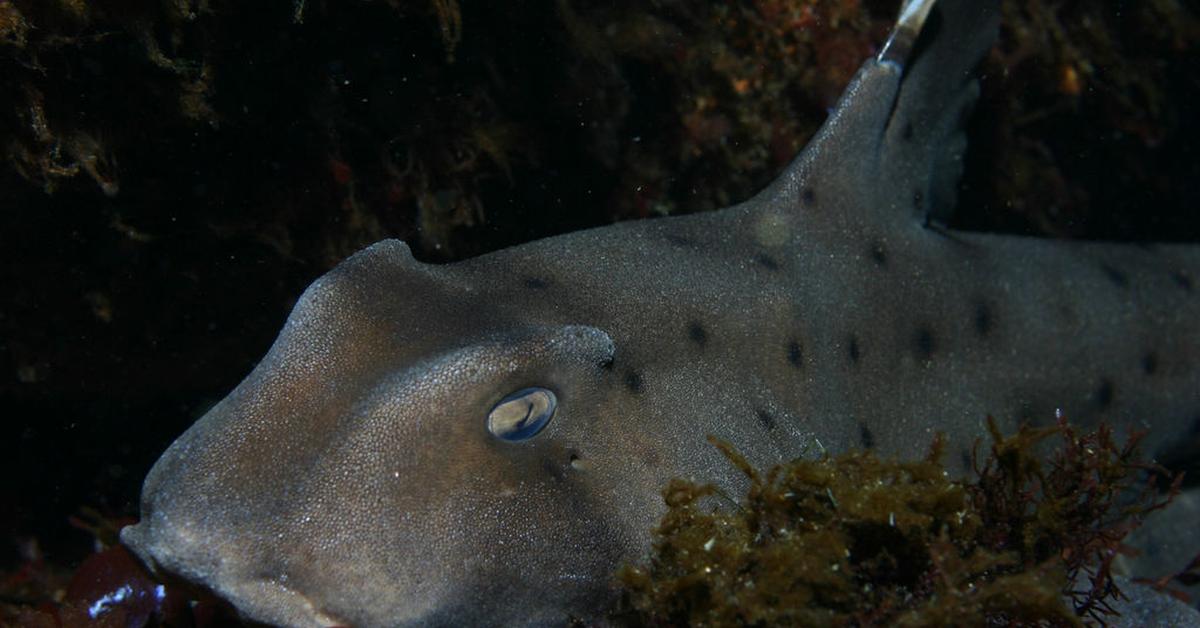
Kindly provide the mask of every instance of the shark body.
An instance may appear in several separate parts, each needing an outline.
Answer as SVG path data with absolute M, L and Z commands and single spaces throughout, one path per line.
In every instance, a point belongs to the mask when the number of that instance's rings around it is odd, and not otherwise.
M 1009 427 L 1024 419 L 1050 421 L 1059 409 L 1078 424 L 1105 419 L 1122 426 L 1154 428 L 1145 444 L 1153 454 L 1194 428 L 1200 412 L 1200 249 L 1189 246 L 1140 247 L 1042 240 L 948 231 L 930 220 L 951 207 L 965 140 L 961 126 L 978 90 L 970 72 L 992 39 L 997 3 L 943 0 L 926 20 L 930 2 L 912 2 L 885 51 L 865 63 L 821 131 L 778 181 L 751 200 L 717 213 L 622 224 L 550 238 L 451 265 L 420 264 L 401 241 L 381 241 L 347 260 L 308 287 L 267 356 L 235 390 L 170 446 L 145 480 L 141 522 L 123 531 L 122 539 L 148 563 L 211 588 L 252 620 L 281 625 L 556 624 L 567 618 L 598 619 L 613 596 L 612 571 L 648 549 L 649 533 L 663 510 L 658 490 L 672 477 L 704 478 L 737 492 L 740 476 L 704 437 L 714 433 L 761 466 L 824 449 L 873 447 L 888 455 L 924 453 L 936 431 L 946 435 L 957 466 L 991 414 Z

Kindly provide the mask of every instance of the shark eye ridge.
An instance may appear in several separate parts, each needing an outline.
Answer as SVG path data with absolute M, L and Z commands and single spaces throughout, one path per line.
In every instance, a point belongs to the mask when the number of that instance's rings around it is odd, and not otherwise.
M 549 422 L 557 408 L 557 399 L 552 391 L 539 387 L 530 387 L 513 392 L 502 399 L 492 408 L 487 419 L 487 428 L 492 435 L 502 440 L 517 442 L 526 440 L 538 434 Z

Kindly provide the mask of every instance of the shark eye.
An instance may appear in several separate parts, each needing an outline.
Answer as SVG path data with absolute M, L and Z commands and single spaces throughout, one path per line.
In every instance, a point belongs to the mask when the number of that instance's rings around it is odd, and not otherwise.
M 523 441 L 535 436 L 548 424 L 556 409 L 557 403 L 555 394 L 546 388 L 532 387 L 519 390 L 506 396 L 495 405 L 488 415 L 487 426 L 492 435 L 500 439 L 510 441 Z

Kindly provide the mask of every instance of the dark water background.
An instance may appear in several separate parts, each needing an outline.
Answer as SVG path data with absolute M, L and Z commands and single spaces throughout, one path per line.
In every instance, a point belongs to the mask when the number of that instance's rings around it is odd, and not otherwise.
M 808 15 L 794 12 L 810 3 L 795 0 L 716 9 L 706 3 L 565 3 L 309 3 L 296 21 L 297 6 L 214 2 L 192 17 L 153 4 L 90 5 L 76 12 L 45 1 L 0 3 L 0 287 L 0 573 L 26 560 L 31 538 L 51 562 L 69 566 L 92 548 L 91 536 L 66 522 L 86 506 L 112 517 L 135 516 L 141 478 L 169 442 L 242 379 L 265 352 L 303 287 L 346 255 L 384 236 L 406 239 L 423 261 L 451 261 L 540 237 L 619 220 L 711 209 L 743 199 L 773 178 L 817 126 L 848 76 L 886 33 L 895 3 L 826 2 Z M 1009 6 L 1001 43 L 984 64 L 984 95 L 974 120 L 957 227 L 1036 235 L 1133 241 L 1200 241 L 1200 30 L 1195 3 L 1176 4 L 1167 15 L 1116 1 L 1051 9 L 1035 2 Z

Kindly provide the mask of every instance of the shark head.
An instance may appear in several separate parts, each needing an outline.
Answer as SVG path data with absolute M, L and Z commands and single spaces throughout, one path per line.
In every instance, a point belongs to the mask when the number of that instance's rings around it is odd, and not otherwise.
M 615 383 L 613 341 L 605 331 L 588 326 L 538 322 L 525 315 L 517 325 L 485 290 L 451 267 L 416 263 L 403 243 L 387 240 L 360 253 L 314 283 L 301 298 L 272 349 L 246 380 L 173 444 L 145 481 L 142 522 L 123 531 L 121 539 L 148 563 L 207 586 L 255 620 L 288 625 L 383 625 L 477 621 L 564 621 L 571 613 L 582 614 L 610 596 L 613 566 L 642 547 L 658 507 L 657 488 L 661 479 L 652 457 L 639 456 L 620 430 L 629 408 L 615 406 L 608 391 Z

